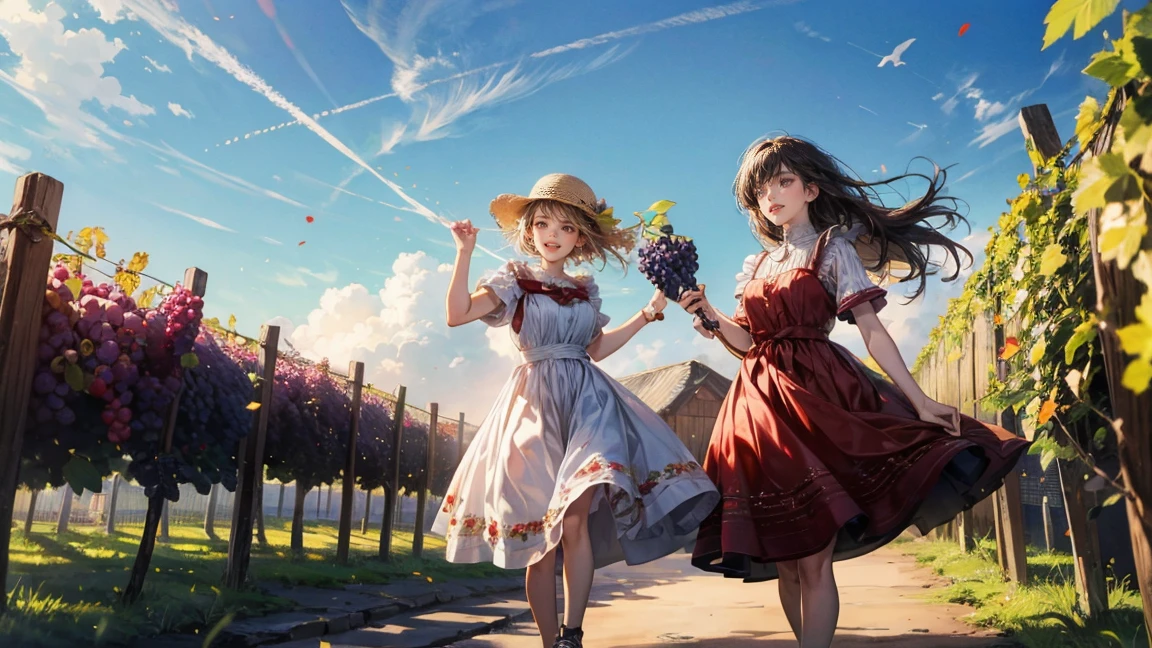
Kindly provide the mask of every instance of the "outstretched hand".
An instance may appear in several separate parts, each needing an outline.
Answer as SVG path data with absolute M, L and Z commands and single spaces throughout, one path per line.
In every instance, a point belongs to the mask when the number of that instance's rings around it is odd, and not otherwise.
M 472 226 L 470 220 L 452 222 L 449 227 L 458 251 L 465 253 L 471 253 L 474 249 L 476 245 L 479 229 Z

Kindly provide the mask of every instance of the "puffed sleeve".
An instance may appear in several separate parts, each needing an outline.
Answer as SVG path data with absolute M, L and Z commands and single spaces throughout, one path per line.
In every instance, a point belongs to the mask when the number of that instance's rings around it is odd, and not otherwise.
M 766 253 L 762 252 L 761 253 L 753 254 L 745 258 L 741 270 L 735 276 L 736 282 L 734 293 L 737 304 L 734 314 L 734 321 L 739 325 L 745 328 L 749 328 L 743 306 L 743 296 L 746 286 L 754 277 L 755 272 L 761 260 L 761 257 Z
M 886 304 L 886 290 L 873 283 L 851 241 L 842 236 L 834 236 L 828 242 L 821 259 L 819 276 L 826 289 L 833 297 L 837 305 L 837 318 L 855 325 L 851 309 L 865 302 L 871 302 L 875 311 L 879 312 Z
M 602 304 L 602 300 L 598 286 L 593 278 L 589 276 L 585 281 L 585 285 L 588 292 L 589 302 L 596 312 L 597 318 L 597 328 L 602 329 L 610 321 L 610 317 L 601 312 Z
M 479 319 L 493 328 L 508 325 L 512 320 L 517 303 L 523 293 L 517 282 L 518 274 L 518 269 L 515 261 L 509 261 L 494 271 L 483 276 L 477 283 L 477 290 L 486 289 L 496 296 L 501 304 L 493 311 Z

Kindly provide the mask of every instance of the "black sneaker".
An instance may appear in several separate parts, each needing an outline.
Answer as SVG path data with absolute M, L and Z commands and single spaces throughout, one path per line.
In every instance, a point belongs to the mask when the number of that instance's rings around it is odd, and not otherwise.
M 583 632 L 581 628 L 568 628 L 562 624 L 560 635 L 553 644 L 553 648 L 582 648 L 582 642 Z

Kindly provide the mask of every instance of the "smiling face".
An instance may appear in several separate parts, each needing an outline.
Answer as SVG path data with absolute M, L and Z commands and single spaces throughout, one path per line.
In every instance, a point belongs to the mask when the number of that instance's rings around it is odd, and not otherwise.
M 529 217 L 529 224 L 533 243 L 536 250 L 544 260 L 553 263 L 560 262 L 566 259 L 576 247 L 584 244 L 584 237 L 567 216 L 559 210 L 553 209 L 546 203 L 537 203 L 530 208 Z
M 818 188 L 813 182 L 805 185 L 800 177 L 785 165 L 781 165 L 778 173 L 755 189 L 755 195 L 760 213 L 771 223 L 778 226 L 786 226 L 800 217 L 807 221 L 808 203 L 815 199 L 819 192 Z

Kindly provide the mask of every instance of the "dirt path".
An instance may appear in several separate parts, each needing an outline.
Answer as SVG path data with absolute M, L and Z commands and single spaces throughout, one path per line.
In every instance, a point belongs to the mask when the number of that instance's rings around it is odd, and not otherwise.
M 690 566 L 688 555 L 677 554 L 647 565 L 610 567 L 597 573 L 592 594 L 593 602 L 584 622 L 586 648 L 654 648 L 660 646 L 692 645 L 722 648 L 796 646 L 780 606 L 776 583 L 746 584 L 699 572 Z M 962 606 L 932 604 L 924 599 L 929 589 L 944 582 L 891 546 L 861 558 L 836 564 L 835 570 L 841 593 L 841 611 L 835 647 L 882 646 L 897 648 L 965 647 L 976 648 L 1013 645 L 995 632 L 978 630 L 959 619 L 972 611 Z M 491 634 L 451 644 L 455 648 L 535 648 L 541 645 L 530 620 L 517 623 Z

